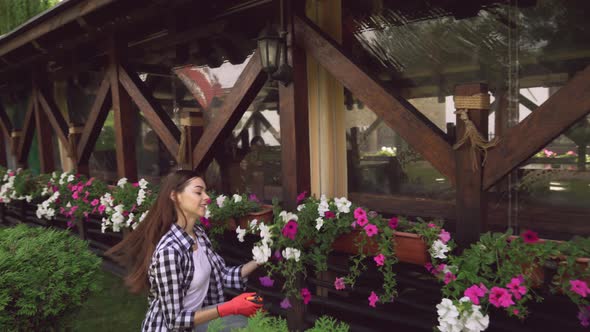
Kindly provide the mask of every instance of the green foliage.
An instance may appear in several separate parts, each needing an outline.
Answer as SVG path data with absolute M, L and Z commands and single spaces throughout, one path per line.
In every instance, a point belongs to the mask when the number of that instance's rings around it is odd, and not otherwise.
M 60 0 L 0 0 L 0 35 L 8 32 L 25 22 L 32 17 L 52 7 L 57 4 Z
M 334 318 L 327 316 L 322 316 L 314 322 L 314 326 L 310 329 L 306 330 L 306 332 L 347 332 L 351 329 L 348 324 L 339 321 Z
M 100 259 L 88 250 L 87 243 L 71 236 L 68 232 L 38 228 L 32 228 L 22 225 L 16 227 L 0 229 L 0 300 L 0 331 L 33 331 L 50 330 L 64 325 L 88 297 L 93 292 L 99 290 L 96 278 L 100 268 Z
M 261 210 L 261 204 L 256 200 L 250 198 L 247 194 L 228 196 L 214 192 L 210 192 L 209 194 L 211 201 L 207 208 L 207 213 L 205 223 L 207 228 L 207 232 L 215 248 L 217 245 L 217 240 L 225 231 L 228 227 L 229 223 L 232 218 L 238 218 L 243 217 L 252 212 L 257 212 Z

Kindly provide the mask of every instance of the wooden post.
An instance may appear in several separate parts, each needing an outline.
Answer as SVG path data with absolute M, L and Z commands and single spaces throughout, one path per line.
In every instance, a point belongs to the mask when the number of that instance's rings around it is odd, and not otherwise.
M 311 192 L 311 186 L 309 131 L 309 120 L 306 53 L 302 48 L 294 43 L 292 22 L 295 9 L 301 13 L 305 8 L 294 8 L 294 6 L 305 7 L 298 3 L 287 1 L 288 25 L 287 43 L 288 47 L 288 63 L 292 66 L 293 81 L 286 86 L 279 82 L 279 98 L 281 141 L 281 165 L 282 169 L 283 205 L 285 209 L 292 210 L 296 208 L 297 203 L 296 198 L 299 193 L 304 191 Z
M 475 155 L 477 164 L 480 166 L 475 169 L 473 167 L 473 156 L 471 152 L 472 145 L 468 142 L 455 151 L 456 171 L 456 213 L 457 217 L 456 232 L 456 240 L 460 246 L 464 248 L 478 240 L 481 233 L 486 231 L 486 219 L 487 215 L 486 210 L 487 205 L 485 192 L 482 189 L 482 179 L 483 171 L 482 160 L 482 155 L 478 150 Z M 489 104 L 489 96 L 488 98 L 488 107 L 478 109 L 468 107 L 467 112 L 469 118 L 483 137 L 487 140 Z M 466 97 L 488 93 L 487 85 L 478 83 L 474 84 L 463 85 L 455 87 L 455 98 Z M 465 122 L 457 115 L 456 137 L 458 141 L 464 136 L 466 128 Z M 460 105 L 456 105 L 460 109 L 464 109 Z
M 40 109 L 40 105 L 37 101 L 34 105 L 34 111 L 36 126 L 38 147 L 39 151 L 40 169 L 40 173 L 49 173 L 55 170 L 54 152 L 53 149 L 52 130 L 48 118 L 43 110 Z
M 204 122 L 203 113 L 200 108 L 183 108 L 180 121 L 181 129 L 181 142 L 184 134 L 185 145 L 178 148 L 185 150 L 178 152 L 184 154 L 183 159 L 185 165 L 187 169 L 193 169 L 197 166 L 194 163 L 193 152 L 204 131 Z
M 77 173 L 89 176 L 89 164 L 87 160 L 84 162 L 78 163 L 78 146 L 79 146 L 84 127 L 82 126 L 77 126 L 73 124 L 69 125 L 68 135 L 69 143 L 68 147 L 69 151 L 68 153 L 75 167 Z
M 122 53 L 127 44 L 117 42 L 114 37 L 109 41 L 111 42 L 109 53 L 110 66 L 109 70 L 111 91 L 112 103 L 114 114 L 114 120 L 116 147 L 117 173 L 119 178 L 126 177 L 129 181 L 133 182 L 137 181 L 137 172 L 135 142 L 135 135 L 136 117 L 134 113 L 131 97 L 119 82 L 119 66 L 122 60 Z

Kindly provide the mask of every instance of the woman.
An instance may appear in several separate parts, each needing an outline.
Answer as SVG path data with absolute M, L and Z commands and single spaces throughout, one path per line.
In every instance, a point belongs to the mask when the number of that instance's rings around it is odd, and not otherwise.
M 150 306 L 142 325 L 142 331 L 205 331 L 209 321 L 222 316 L 225 328 L 245 326 L 247 316 L 254 314 L 261 306 L 245 299 L 254 293 L 244 293 L 224 303 L 223 286 L 245 290 L 246 277 L 257 268 L 257 262 L 251 261 L 238 267 L 228 267 L 220 256 L 211 249 L 211 244 L 202 227 L 197 222 L 205 213 L 209 199 L 203 179 L 192 171 L 180 170 L 169 174 L 162 182 L 158 196 L 142 223 L 121 242 L 105 253 L 128 267 L 129 274 L 126 278 L 126 283 L 134 293 L 149 289 L 148 301 Z

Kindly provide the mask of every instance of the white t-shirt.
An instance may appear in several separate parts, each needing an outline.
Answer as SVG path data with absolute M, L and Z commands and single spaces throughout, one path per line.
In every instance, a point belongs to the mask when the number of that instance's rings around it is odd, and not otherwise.
M 211 270 L 211 266 L 203 248 L 199 248 L 192 254 L 194 269 L 193 278 L 183 302 L 185 309 L 192 310 L 197 310 L 201 308 L 209 287 L 209 283 Z

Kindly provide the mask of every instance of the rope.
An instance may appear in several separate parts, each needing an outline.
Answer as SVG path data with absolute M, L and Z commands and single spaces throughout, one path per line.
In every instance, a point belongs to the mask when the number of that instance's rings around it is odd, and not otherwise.
M 472 161 L 472 170 L 475 172 L 480 167 L 477 159 L 477 150 L 481 151 L 483 154 L 483 160 L 481 164 L 482 166 L 485 164 L 487 157 L 487 150 L 497 145 L 499 141 L 498 136 L 489 142 L 484 139 L 481 134 L 468 116 L 467 109 L 459 109 L 454 113 L 459 115 L 460 119 L 464 121 L 465 125 L 465 132 L 463 136 L 453 147 L 453 149 L 457 150 L 464 144 L 469 142 Z
M 490 108 L 490 98 L 489 94 L 485 93 L 480 93 L 482 94 L 477 94 L 469 96 L 455 96 L 454 99 L 455 108 L 457 109 L 486 110 Z
M 77 161 L 77 149 L 76 138 L 75 134 L 80 134 L 84 131 L 83 130 L 84 127 L 80 126 L 73 126 L 69 127 L 68 143 L 67 153 L 70 158 L 75 161 Z
M 187 142 L 187 138 L 189 127 L 185 125 L 181 125 L 181 134 L 179 146 L 176 158 L 178 164 L 180 165 L 186 163 L 187 149 L 188 145 Z

